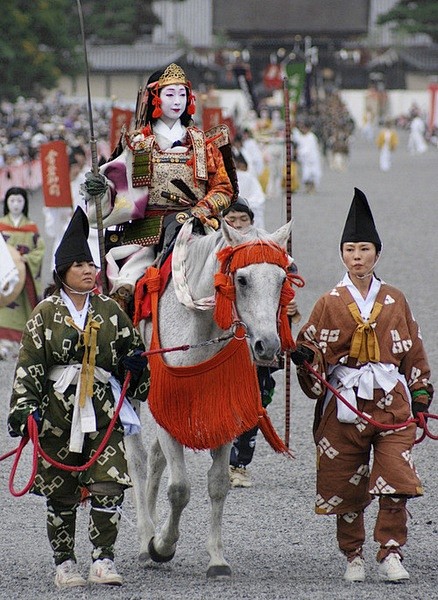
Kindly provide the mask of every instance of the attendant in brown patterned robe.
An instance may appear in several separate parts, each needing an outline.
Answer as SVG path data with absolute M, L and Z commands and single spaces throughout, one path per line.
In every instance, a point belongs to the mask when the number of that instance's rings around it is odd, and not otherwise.
M 301 387 L 308 397 L 317 399 L 314 427 L 314 437 L 317 448 L 317 487 L 316 510 L 318 514 L 335 514 L 337 518 L 337 538 L 340 549 L 348 559 L 344 578 L 349 581 L 364 581 L 365 574 L 362 550 L 365 539 L 364 510 L 375 496 L 379 499 L 379 509 L 373 537 L 379 545 L 377 557 L 380 578 L 389 581 L 399 581 L 410 578 L 402 563 L 401 548 L 407 541 L 407 499 L 422 495 L 423 489 L 413 462 L 412 450 L 416 435 L 415 422 L 401 429 L 382 430 L 359 417 L 329 391 L 302 364 L 307 361 L 335 387 L 349 403 L 376 421 L 388 425 L 402 423 L 421 412 L 427 412 L 433 393 L 428 362 L 419 327 L 402 292 L 376 277 L 374 268 L 381 252 L 381 244 L 365 194 L 356 189 L 341 241 L 341 253 L 347 272 L 341 282 L 319 299 L 297 338 L 297 351 L 292 354 Z

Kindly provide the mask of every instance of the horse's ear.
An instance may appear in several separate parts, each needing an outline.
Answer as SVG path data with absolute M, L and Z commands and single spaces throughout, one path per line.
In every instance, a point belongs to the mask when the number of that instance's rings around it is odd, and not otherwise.
M 272 234 L 272 240 L 281 246 L 285 248 L 289 239 L 291 235 L 292 230 L 293 220 L 290 220 L 289 222 L 280 227 L 277 231 Z
M 222 233 L 224 238 L 229 245 L 234 247 L 243 243 L 246 238 L 237 230 L 231 226 L 227 224 L 226 220 L 222 220 L 221 227 Z

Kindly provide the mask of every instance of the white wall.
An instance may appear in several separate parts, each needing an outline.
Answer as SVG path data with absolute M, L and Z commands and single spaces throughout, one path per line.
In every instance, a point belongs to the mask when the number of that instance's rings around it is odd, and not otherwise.
M 394 118 L 407 113 L 414 102 L 419 106 L 422 113 L 425 118 L 429 115 L 430 99 L 428 90 L 417 91 L 407 90 L 391 90 L 387 92 L 388 96 L 388 118 Z M 366 90 L 342 90 L 341 97 L 348 108 L 358 128 L 364 123 L 365 106 Z

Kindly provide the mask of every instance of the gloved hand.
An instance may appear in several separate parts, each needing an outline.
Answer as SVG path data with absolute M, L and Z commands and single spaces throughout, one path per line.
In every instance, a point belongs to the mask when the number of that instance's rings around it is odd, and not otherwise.
M 210 216 L 211 216 L 211 212 L 210 209 L 204 206 L 195 205 L 195 206 L 191 208 L 191 212 L 190 210 L 192 216 L 197 218 L 203 223 L 207 222 Z
M 315 354 L 311 349 L 303 345 L 298 345 L 295 350 L 296 351 L 291 352 L 290 357 L 294 364 L 298 366 L 303 365 L 305 361 L 312 363 L 314 358 Z
M 429 401 L 425 403 L 420 401 L 416 399 L 412 403 L 412 413 L 414 418 L 418 418 L 418 413 L 423 412 L 428 412 L 428 409 Z M 424 398 L 429 400 L 428 394 L 424 396 Z
M 37 426 L 38 432 L 39 433 L 41 432 L 42 426 L 41 416 L 38 408 L 30 415 L 33 418 Z M 23 428 L 23 436 L 28 436 L 29 434 L 27 425 L 27 421 Z
M 135 379 L 136 378 L 140 377 L 145 368 L 147 367 L 148 361 L 146 356 L 142 356 L 142 350 L 136 349 L 132 355 L 123 357 L 122 363 L 126 370 L 130 371 Z
M 96 176 L 92 171 L 85 173 L 85 179 L 84 188 L 88 195 L 93 196 L 99 196 L 104 194 L 108 187 L 108 183 L 103 175 L 99 173 Z

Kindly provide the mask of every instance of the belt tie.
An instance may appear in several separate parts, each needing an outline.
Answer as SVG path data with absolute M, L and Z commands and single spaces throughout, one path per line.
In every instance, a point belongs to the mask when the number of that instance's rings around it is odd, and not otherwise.
M 352 358 L 357 358 L 359 362 L 363 363 L 370 362 L 380 362 L 380 350 L 377 337 L 375 330 L 376 319 L 382 310 L 383 304 L 376 302 L 374 306 L 368 321 L 364 322 L 360 314 L 359 309 L 356 303 L 350 303 L 348 307 L 353 317 L 357 324 L 357 326 L 352 338 L 349 354 Z
M 100 323 L 93 319 L 88 322 L 84 330 L 79 328 L 71 317 L 67 317 L 67 322 L 82 334 L 80 338 L 79 346 L 84 346 L 84 353 L 80 377 L 80 388 L 79 405 L 82 409 L 85 405 L 85 401 L 87 396 L 91 398 L 93 393 L 94 378 L 94 374 L 96 362 L 97 333 L 100 328 Z

